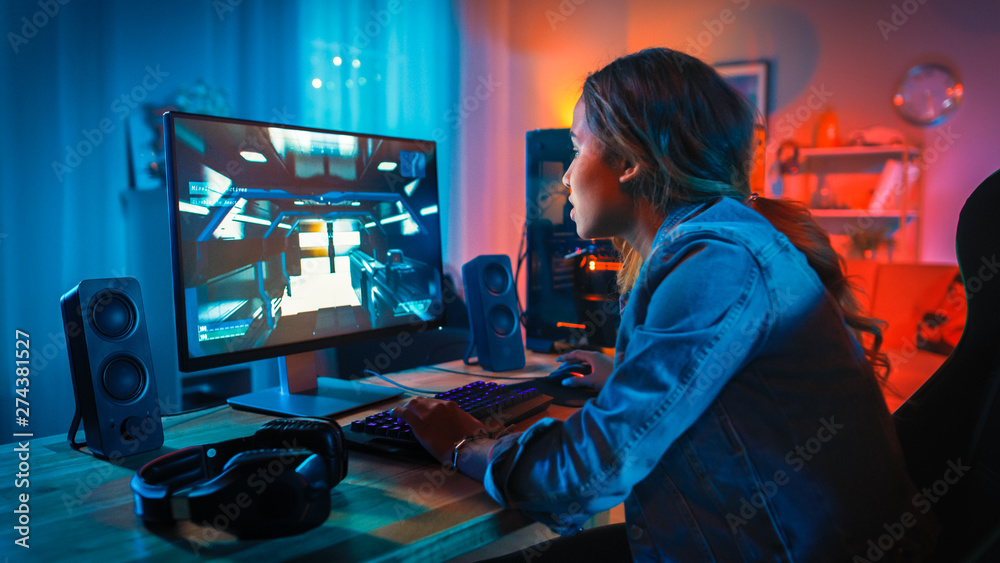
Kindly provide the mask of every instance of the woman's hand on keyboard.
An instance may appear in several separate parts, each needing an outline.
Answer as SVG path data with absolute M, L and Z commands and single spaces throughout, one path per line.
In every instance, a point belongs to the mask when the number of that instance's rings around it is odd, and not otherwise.
M 408 423 L 417 439 L 431 455 L 443 464 L 447 465 L 451 463 L 452 450 L 455 444 L 464 438 L 479 434 L 486 435 L 487 431 L 484 424 L 462 409 L 455 402 L 425 397 L 415 397 L 403 405 L 392 410 L 392 414 Z

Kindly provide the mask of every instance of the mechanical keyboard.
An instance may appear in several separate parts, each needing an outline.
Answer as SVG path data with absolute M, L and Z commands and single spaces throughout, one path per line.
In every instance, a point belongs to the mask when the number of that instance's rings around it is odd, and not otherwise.
M 504 426 L 518 422 L 546 409 L 554 398 L 540 393 L 536 387 L 526 387 L 521 384 L 514 386 L 503 385 L 492 382 L 477 381 L 472 383 L 437 394 L 435 398 L 455 401 L 464 410 L 485 423 L 488 428 L 500 430 Z M 404 421 L 392 416 L 388 410 L 355 421 L 342 429 L 350 448 L 408 455 L 416 453 L 426 453 L 415 437 L 409 425 Z

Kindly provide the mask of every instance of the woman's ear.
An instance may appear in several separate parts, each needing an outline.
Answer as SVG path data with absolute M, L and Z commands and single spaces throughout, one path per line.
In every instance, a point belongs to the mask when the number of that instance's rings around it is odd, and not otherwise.
M 627 162 L 625 164 L 626 168 L 622 174 L 619 178 L 619 183 L 625 183 L 631 180 L 637 176 L 639 172 L 639 164 L 635 164 Z

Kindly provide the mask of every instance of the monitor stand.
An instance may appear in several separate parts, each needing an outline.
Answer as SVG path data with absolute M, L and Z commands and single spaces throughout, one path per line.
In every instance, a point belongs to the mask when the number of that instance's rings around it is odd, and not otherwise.
M 291 355 L 279 358 L 279 372 L 280 386 L 229 398 L 228 402 L 233 408 L 281 416 L 302 417 L 328 417 L 401 395 L 403 390 L 362 383 L 355 380 L 344 380 L 317 376 L 318 368 L 326 363 L 320 352 L 310 352 Z

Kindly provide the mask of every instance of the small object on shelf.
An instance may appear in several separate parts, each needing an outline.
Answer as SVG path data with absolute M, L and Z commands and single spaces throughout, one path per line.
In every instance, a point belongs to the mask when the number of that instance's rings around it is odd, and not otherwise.
M 809 186 L 806 175 L 801 174 L 801 163 L 798 146 L 792 141 L 786 140 L 778 147 L 777 158 L 780 168 L 782 187 L 782 197 L 806 203 L 809 196 Z
M 894 244 L 891 234 L 892 229 L 884 225 L 881 225 L 877 227 L 869 229 L 858 229 L 848 234 L 851 242 L 848 254 L 848 258 L 853 259 L 874 259 L 878 248 L 882 245 L 886 245 L 887 249 L 888 255 L 891 256 Z
M 887 127 L 879 126 L 875 126 L 864 129 L 852 131 L 848 136 L 846 144 L 850 146 L 881 146 L 906 145 L 905 136 L 900 130 Z
M 837 113 L 828 107 L 819 117 L 816 130 L 815 141 L 816 148 L 824 148 L 840 146 L 839 120 Z
M 814 190 L 810 204 L 811 207 L 815 209 L 836 209 L 841 208 L 837 200 L 835 193 L 826 185 L 821 185 L 816 189 Z
M 898 196 L 906 186 L 914 185 L 919 176 L 921 169 L 911 162 L 907 164 L 907 175 L 905 184 L 903 177 L 903 163 L 895 159 L 888 159 L 885 164 L 872 195 L 868 208 L 872 211 L 883 211 L 899 205 Z

